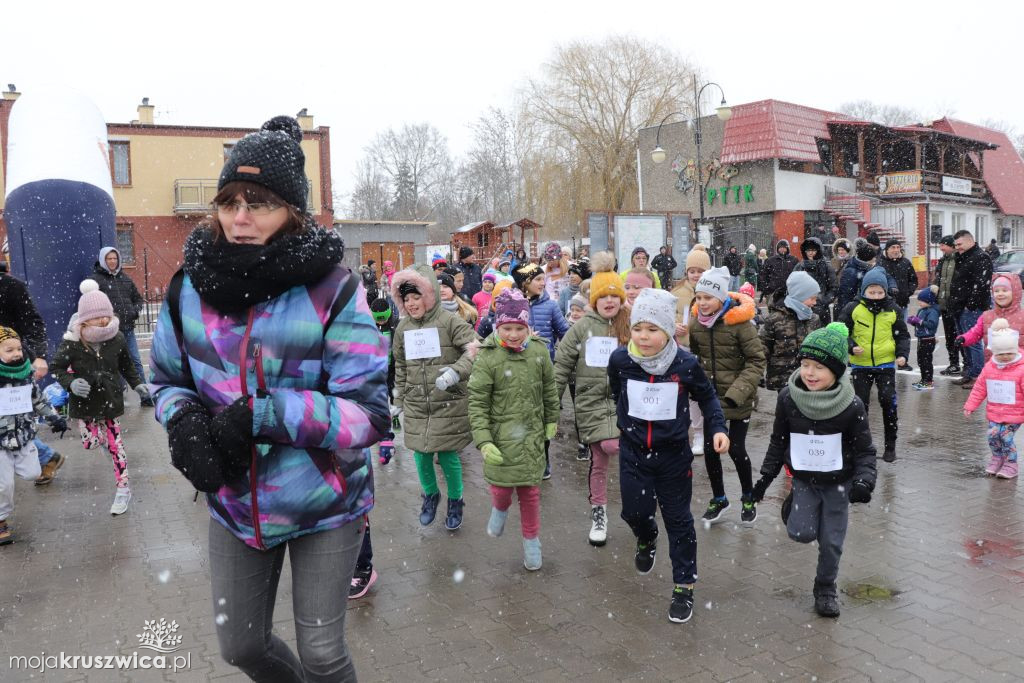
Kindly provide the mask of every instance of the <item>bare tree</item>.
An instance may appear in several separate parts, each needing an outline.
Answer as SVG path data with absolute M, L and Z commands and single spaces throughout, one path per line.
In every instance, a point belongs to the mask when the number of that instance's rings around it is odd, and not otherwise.
M 916 110 L 895 105 L 886 105 L 867 100 L 857 100 L 844 103 L 839 107 L 839 112 L 853 117 L 870 121 L 888 126 L 908 125 L 922 120 L 921 114 Z
M 518 204 L 522 181 L 516 125 L 511 115 L 500 109 L 492 107 L 471 126 L 474 132 L 474 142 L 462 171 L 468 186 L 474 188 L 475 200 L 492 220 L 517 218 Z
M 386 175 L 368 156 L 358 162 L 355 174 L 356 183 L 349 201 L 349 212 L 351 218 L 384 220 L 392 218 L 392 192 L 391 185 Z
M 655 124 L 668 113 L 679 110 L 689 114 L 692 107 L 687 94 L 694 69 L 672 50 L 631 37 L 611 37 L 595 43 L 574 42 L 557 50 L 552 60 L 545 65 L 542 79 L 531 80 L 522 95 L 523 109 L 532 150 L 529 156 L 532 172 L 543 171 L 544 179 L 532 178 L 533 190 L 549 197 L 545 200 L 534 194 L 533 199 L 542 203 L 554 198 L 547 193 L 572 192 L 570 196 L 562 195 L 560 220 L 578 222 L 586 205 L 617 210 L 631 207 L 636 199 L 636 131 Z
M 1002 132 L 1008 137 L 1019 155 L 1024 159 L 1024 134 L 1020 131 L 1012 124 L 1006 121 L 991 119 L 984 119 L 980 125 Z
M 423 123 L 414 125 L 406 124 L 398 131 L 391 129 L 377 135 L 374 141 L 366 150 L 369 157 L 387 176 L 394 186 L 402 178 L 401 199 L 396 204 L 400 219 L 423 220 L 430 216 L 432 209 L 428 197 L 450 160 L 446 138 L 431 124 Z

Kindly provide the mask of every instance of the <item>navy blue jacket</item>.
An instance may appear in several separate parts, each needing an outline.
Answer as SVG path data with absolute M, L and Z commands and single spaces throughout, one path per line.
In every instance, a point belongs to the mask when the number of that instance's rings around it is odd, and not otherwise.
M 629 355 L 626 347 L 619 347 L 609 357 L 608 369 L 611 397 L 616 404 L 617 422 L 622 437 L 641 449 L 663 448 L 676 446 L 692 457 L 688 436 L 690 424 L 689 405 L 690 398 L 698 402 L 704 417 L 706 434 L 713 435 L 719 433 L 727 433 L 724 415 L 714 388 L 706 376 L 696 356 L 680 348 L 668 370 L 662 376 L 653 376 L 644 371 Z M 678 384 L 678 396 L 675 420 L 648 421 L 630 416 L 627 383 L 630 379 L 647 383 L 673 382 Z
M 932 338 L 936 336 L 938 327 L 940 320 L 940 313 L 937 306 L 933 305 L 926 308 L 919 309 L 916 315 L 921 319 L 921 323 L 915 327 L 915 336 L 918 338 Z
M 530 327 L 536 335 L 543 338 L 547 341 L 549 351 L 553 361 L 554 357 L 555 342 L 561 339 L 568 331 L 569 325 L 559 308 L 558 303 L 552 300 L 546 291 L 542 291 L 539 297 L 530 300 Z
M 860 294 L 861 282 L 865 274 L 874 268 L 881 268 L 886 276 L 888 287 L 887 293 L 892 297 L 899 287 L 892 275 L 879 265 L 872 266 L 853 256 L 842 269 L 835 301 L 838 311 L 844 309 L 849 303 L 859 300 Z

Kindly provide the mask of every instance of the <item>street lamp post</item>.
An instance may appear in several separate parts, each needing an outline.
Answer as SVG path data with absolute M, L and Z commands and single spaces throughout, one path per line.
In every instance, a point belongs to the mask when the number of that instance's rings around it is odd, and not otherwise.
M 694 139 L 696 150 L 696 169 L 697 177 L 696 181 L 699 197 L 699 220 L 698 227 L 704 223 L 705 217 L 705 200 L 706 184 L 702 182 L 701 153 L 702 135 L 700 98 L 706 88 L 710 86 L 716 86 L 723 96 L 720 105 L 716 110 L 718 118 L 723 121 L 727 121 L 732 115 L 732 109 L 727 105 L 723 89 L 715 82 L 704 83 L 698 90 L 696 77 L 694 74 L 693 81 L 695 118 L 693 119 L 694 133 Z M 651 153 L 652 161 L 656 164 L 664 163 L 668 153 L 660 146 L 660 132 L 663 125 L 671 116 L 678 115 L 687 116 L 681 112 L 676 111 L 666 115 L 659 124 L 656 134 L 656 147 Z

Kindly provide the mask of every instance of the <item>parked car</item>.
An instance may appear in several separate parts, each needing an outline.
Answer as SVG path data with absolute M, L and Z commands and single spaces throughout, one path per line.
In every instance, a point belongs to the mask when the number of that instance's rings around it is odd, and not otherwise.
M 1008 249 L 1000 254 L 993 262 L 993 272 L 1006 272 L 1018 274 L 1024 284 L 1024 249 Z

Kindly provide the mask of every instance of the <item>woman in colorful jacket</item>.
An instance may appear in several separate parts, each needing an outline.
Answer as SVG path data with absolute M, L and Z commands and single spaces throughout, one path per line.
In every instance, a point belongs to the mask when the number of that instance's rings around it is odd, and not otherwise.
M 168 430 L 172 461 L 198 490 L 205 491 L 212 518 L 209 530 L 210 568 L 218 636 L 223 658 L 254 679 L 279 681 L 356 680 L 344 637 L 345 610 L 366 516 L 373 505 L 373 485 L 368 446 L 379 441 L 390 423 L 386 381 L 388 350 L 375 325 L 357 277 L 340 265 L 344 247 L 337 234 L 317 226 L 306 212 L 307 185 L 299 124 L 290 117 L 275 117 L 237 143 L 220 175 L 213 218 L 186 239 L 183 272 L 173 278 L 152 345 L 152 384 L 157 404 L 156 417 Z M 298 656 L 272 631 L 275 596 L 286 548 L 290 557 Z

